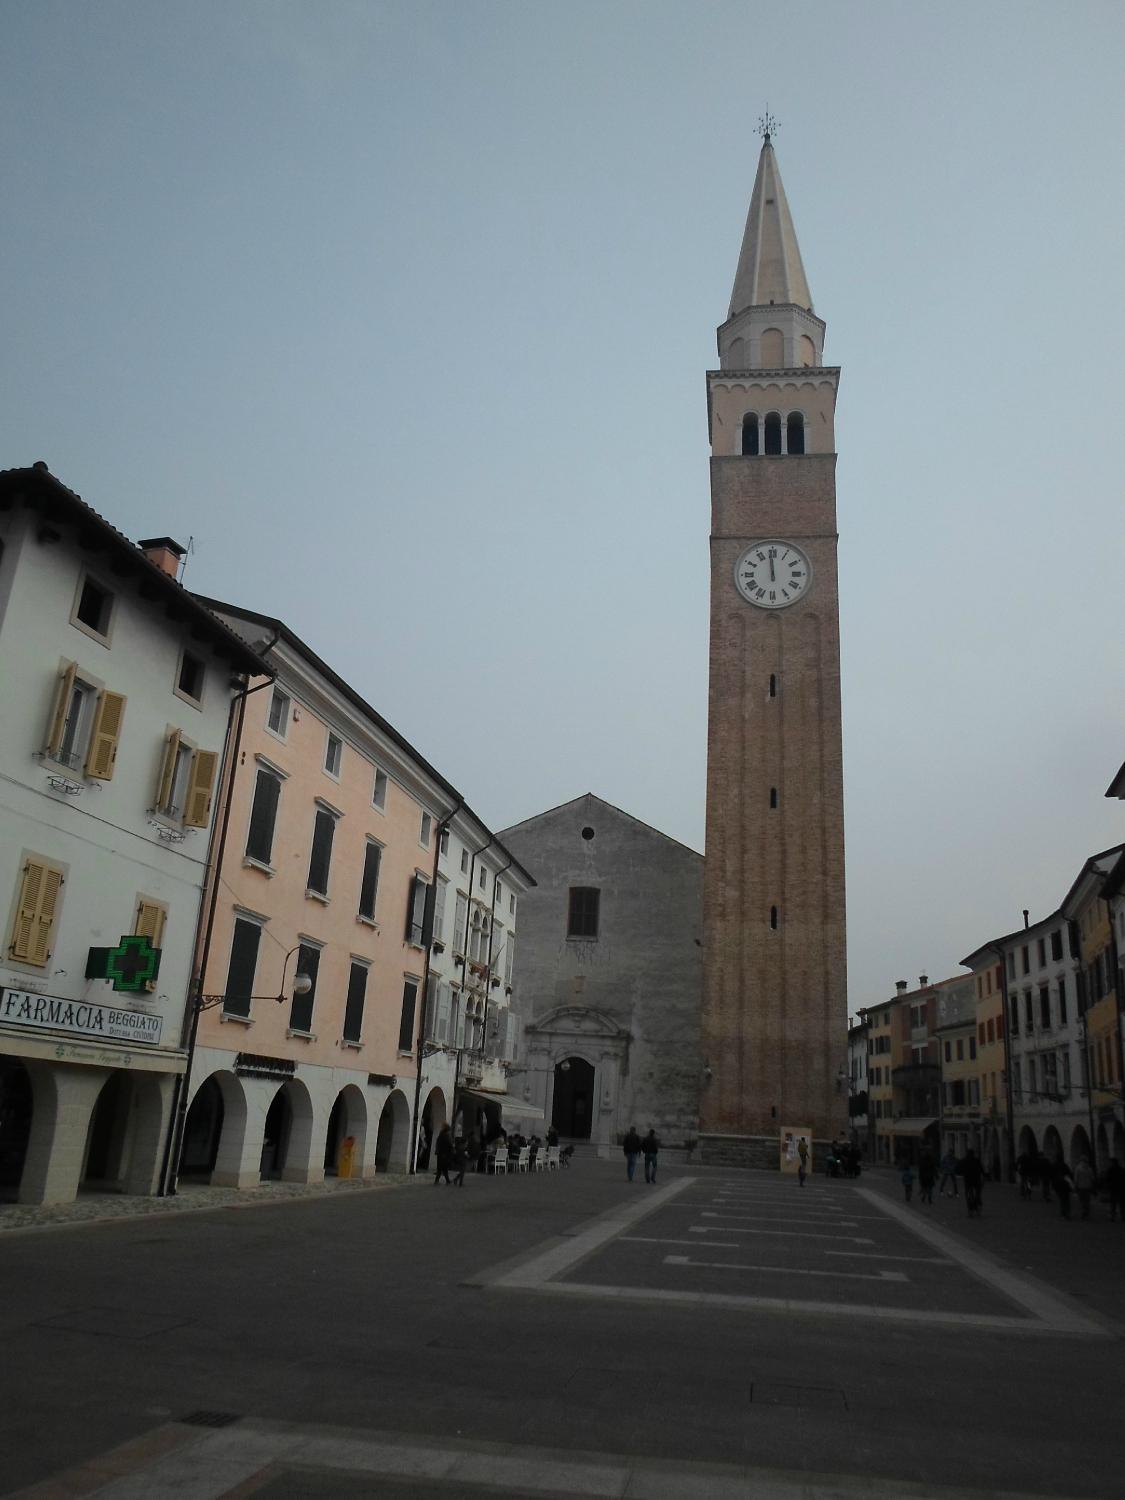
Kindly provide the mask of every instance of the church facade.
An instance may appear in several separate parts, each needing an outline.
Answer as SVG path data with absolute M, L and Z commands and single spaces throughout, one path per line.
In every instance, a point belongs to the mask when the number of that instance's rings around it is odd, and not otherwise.
M 815 312 L 769 132 L 765 133 L 727 320 L 718 330 L 719 368 L 707 374 L 712 497 L 710 651 L 702 1044 L 701 1145 L 703 1159 L 775 1166 L 787 1130 L 826 1144 L 846 1125 L 846 997 L 844 867 L 834 415 L 840 369 L 823 364 L 824 324 Z
M 536 877 L 537 885 L 521 897 L 518 978 L 523 1030 L 519 1058 L 510 1070 L 509 1093 L 527 1098 L 567 1140 L 590 1141 L 602 1155 L 614 1155 L 631 1124 L 643 1133 L 653 1126 L 667 1149 L 692 1145 L 697 1137 L 701 1064 L 699 1028 L 702 963 L 701 937 L 703 857 L 590 793 L 500 832 L 499 839 Z

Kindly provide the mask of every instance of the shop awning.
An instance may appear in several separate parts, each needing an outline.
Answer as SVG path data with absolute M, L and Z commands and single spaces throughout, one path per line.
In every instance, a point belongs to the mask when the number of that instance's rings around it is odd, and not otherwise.
M 936 1126 L 938 1122 L 937 1118 L 908 1117 L 895 1120 L 892 1124 L 891 1133 L 900 1136 L 921 1137 L 930 1126 Z
M 514 1095 L 473 1088 L 461 1088 L 460 1093 L 484 1103 L 491 1103 L 501 1109 L 504 1118 L 537 1121 L 545 1118 L 543 1109 Z

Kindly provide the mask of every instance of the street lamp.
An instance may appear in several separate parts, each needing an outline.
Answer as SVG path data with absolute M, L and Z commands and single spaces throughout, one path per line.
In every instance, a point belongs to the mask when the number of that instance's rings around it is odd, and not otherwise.
M 271 999 L 280 1004 L 293 997 L 306 995 L 313 989 L 313 980 L 309 975 L 301 972 L 295 973 L 290 994 L 285 993 L 285 976 L 290 958 L 299 953 L 301 945 L 299 944 L 287 952 L 283 964 L 280 991 L 277 995 L 255 995 L 234 997 L 248 1002 Z M 217 994 L 199 994 L 196 1009 L 200 1011 L 212 1008 L 225 1002 L 229 998 L 225 992 Z

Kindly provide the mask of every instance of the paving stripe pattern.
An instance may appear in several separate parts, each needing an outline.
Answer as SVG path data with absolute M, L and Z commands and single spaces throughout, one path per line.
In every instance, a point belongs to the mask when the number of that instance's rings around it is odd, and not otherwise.
M 574 1237 L 539 1248 L 516 1263 L 484 1272 L 472 1282 L 499 1291 L 533 1291 L 552 1296 L 662 1302 L 747 1312 L 872 1319 L 961 1330 L 1093 1339 L 1113 1338 L 1117 1332 L 1069 1301 L 873 1191 L 850 1185 L 847 1198 L 809 1200 L 809 1215 L 794 1214 L 790 1185 L 723 1185 L 688 1175 L 653 1193 L 609 1211 Z M 680 1284 L 639 1285 L 636 1274 L 597 1275 L 628 1249 L 681 1250 L 697 1248 L 698 1256 L 664 1253 L 645 1273 L 659 1282 L 661 1267 Z M 812 1298 L 737 1289 L 747 1276 L 769 1283 L 815 1279 L 839 1288 L 840 1298 Z M 712 1259 L 707 1252 L 751 1248 L 741 1236 L 792 1242 L 790 1261 L 779 1244 L 780 1262 L 763 1263 L 768 1246 L 761 1245 L 753 1261 Z M 674 1207 L 709 1223 L 686 1224 L 679 1217 L 663 1236 L 656 1228 L 634 1233 L 640 1223 Z M 798 1256 L 881 1260 L 904 1269 L 794 1264 Z M 863 1282 L 878 1288 L 898 1289 L 900 1302 L 856 1301 L 849 1285 Z M 947 1302 L 957 1286 L 963 1306 L 941 1306 L 943 1288 L 923 1284 L 929 1267 L 956 1279 L 944 1287 Z M 711 1285 L 696 1290 L 681 1283 L 693 1273 L 711 1278 Z M 856 1228 L 862 1219 L 866 1233 L 837 1233 Z M 901 1305 L 901 1297 L 912 1295 L 916 1305 Z

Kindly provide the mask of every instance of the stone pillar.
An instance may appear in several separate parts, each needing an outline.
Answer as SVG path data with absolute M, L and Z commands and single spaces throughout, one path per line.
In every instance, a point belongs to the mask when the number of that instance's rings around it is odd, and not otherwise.
M 216 1161 L 210 1179 L 212 1185 L 242 1188 L 255 1186 L 260 1182 L 265 1117 L 273 1097 L 277 1090 L 277 1085 L 261 1079 L 244 1079 L 229 1075 L 219 1080 L 223 1095 L 224 1115 Z
M 174 1078 L 172 1074 L 136 1073 L 133 1077 L 134 1117 L 128 1163 L 124 1176 L 125 1193 L 148 1196 L 157 1192 L 170 1118 Z
M 18 1200 L 27 1204 L 52 1204 L 73 1202 L 82 1178 L 90 1119 L 101 1090 L 110 1075 L 109 1069 L 40 1062 L 28 1059 L 24 1061 L 31 1079 L 33 1095 L 33 1115 Z

